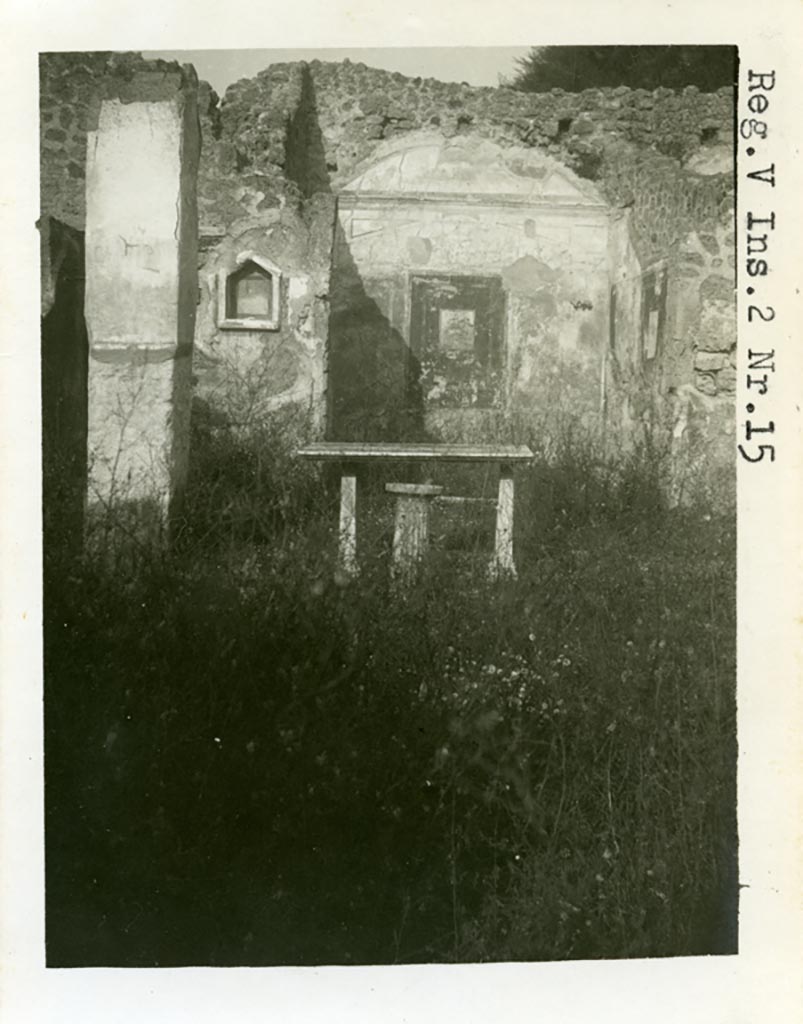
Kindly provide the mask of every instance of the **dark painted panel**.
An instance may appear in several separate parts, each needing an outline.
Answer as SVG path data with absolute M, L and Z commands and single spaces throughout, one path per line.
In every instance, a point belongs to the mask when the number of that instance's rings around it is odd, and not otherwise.
M 452 275 L 416 275 L 411 280 L 410 345 L 421 369 L 421 389 L 428 405 L 444 408 L 488 408 L 500 406 L 502 400 L 505 356 L 505 295 L 500 278 Z
M 642 278 L 641 349 L 643 363 L 645 367 L 654 362 L 662 351 L 666 317 L 667 281 L 666 269 L 661 266 L 645 273 Z

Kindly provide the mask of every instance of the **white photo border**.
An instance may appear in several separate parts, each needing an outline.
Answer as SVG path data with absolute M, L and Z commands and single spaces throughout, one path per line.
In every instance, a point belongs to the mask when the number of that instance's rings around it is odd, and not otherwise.
M 732 1024 L 767 1019 L 776 1024 L 799 1019 L 803 861 L 803 757 L 801 522 L 803 518 L 803 449 L 800 412 L 803 375 L 799 257 L 803 228 L 800 96 L 803 92 L 803 8 L 794 0 L 777 0 L 772 6 L 727 0 L 629 3 L 579 0 L 563 5 L 514 0 L 493 6 L 478 0 L 327 3 L 323 0 L 239 5 L 236 11 L 205 0 L 115 2 L 43 0 L 33 7 L 12 0 L 4 8 L 0 238 L 4 269 L 0 286 L 0 461 L 2 589 L 0 593 L 1 747 L 0 905 L 2 909 L 0 995 L 8 1024 L 60 1021 L 295 1021 L 357 1022 L 442 1021 L 672 1021 Z M 38 320 L 38 51 L 240 48 L 258 43 L 273 46 L 469 46 L 586 43 L 687 43 L 739 45 L 741 65 L 739 117 L 744 116 L 746 70 L 777 73 L 766 116 L 770 128 L 763 150 L 776 166 L 776 183 L 768 198 L 745 185 L 745 139 L 738 144 L 740 377 L 747 373 L 747 307 L 743 218 L 747 201 L 776 214 L 772 272 L 762 284 L 762 300 L 779 310 L 772 339 L 778 357 L 771 404 L 777 459 L 754 465 L 738 460 L 739 610 L 738 658 L 740 874 L 740 953 L 734 956 L 664 960 L 369 968 L 171 969 L 45 969 L 44 962 L 41 573 Z M 739 429 L 743 428 L 745 392 L 737 394 Z

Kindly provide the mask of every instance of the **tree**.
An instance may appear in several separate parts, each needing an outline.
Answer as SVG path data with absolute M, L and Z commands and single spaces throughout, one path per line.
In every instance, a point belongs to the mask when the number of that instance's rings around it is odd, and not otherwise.
M 534 47 L 528 55 L 518 61 L 518 69 L 511 83 L 512 87 L 526 92 L 542 92 L 557 88 L 575 92 L 590 88 L 624 86 L 652 90 L 659 87 L 678 89 L 694 84 L 702 91 L 710 92 L 735 83 L 737 70 L 737 50 L 733 46 L 646 45 L 642 46 L 556 46 Z

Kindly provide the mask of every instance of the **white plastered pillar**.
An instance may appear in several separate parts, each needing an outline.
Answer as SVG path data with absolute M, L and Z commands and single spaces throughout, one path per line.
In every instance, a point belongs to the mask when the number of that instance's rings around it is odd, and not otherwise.
M 85 315 L 89 340 L 87 529 L 108 538 L 118 532 L 164 536 L 168 518 L 183 490 L 188 461 L 192 345 L 197 295 L 197 230 L 196 177 L 200 143 L 196 101 L 197 81 L 191 69 L 179 73 L 141 72 L 121 87 L 121 94 L 101 102 L 96 129 L 88 134 L 86 204 L 86 286 Z

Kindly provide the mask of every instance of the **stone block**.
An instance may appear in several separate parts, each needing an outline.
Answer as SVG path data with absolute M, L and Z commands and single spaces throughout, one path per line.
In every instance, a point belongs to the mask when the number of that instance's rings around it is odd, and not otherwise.
M 738 375 L 736 369 L 730 366 L 723 369 L 717 376 L 716 382 L 719 390 L 729 394 L 734 394 L 736 391 Z
M 700 242 L 706 250 L 708 252 L 712 255 L 719 255 L 719 245 L 716 238 L 713 234 L 705 233 L 701 233 L 698 235 Z
M 733 304 L 734 302 L 734 288 L 733 284 L 729 279 L 717 274 L 711 274 L 702 283 L 700 287 L 700 296 L 703 301 L 712 300 Z
M 577 119 L 573 124 L 572 129 L 575 134 L 582 135 L 592 134 L 595 130 L 594 122 L 589 118 L 583 117 Z
M 717 387 L 714 375 L 710 373 L 697 372 L 695 375 L 695 386 L 698 391 L 705 395 L 712 396 L 716 395 L 717 391 Z
M 728 365 L 728 359 L 727 355 L 717 352 L 709 352 L 697 351 L 695 355 L 694 365 L 696 370 L 704 372 L 716 371 L 722 369 Z
M 696 347 L 702 351 L 721 353 L 727 353 L 734 347 L 736 340 L 736 312 L 732 303 L 716 302 L 705 302 L 701 309 L 696 331 Z
M 360 103 L 361 108 L 364 114 L 369 115 L 374 115 L 385 108 L 388 104 L 388 96 L 382 93 L 376 92 L 365 96 L 361 98 Z

